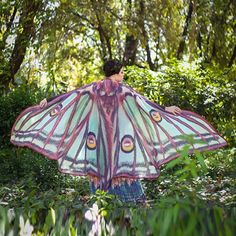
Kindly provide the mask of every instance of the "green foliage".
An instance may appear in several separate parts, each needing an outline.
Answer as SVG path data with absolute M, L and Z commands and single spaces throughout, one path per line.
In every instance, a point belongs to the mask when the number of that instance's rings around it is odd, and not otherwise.
M 48 190 L 48 189 L 60 187 L 60 185 L 67 187 L 69 185 L 73 182 L 71 176 L 63 174 L 58 171 L 57 162 L 50 160 L 39 154 L 34 152 L 27 148 L 13 148 L 11 149 L 2 149 L 0 152 L 1 165 L 0 166 L 0 184 L 13 184 L 22 181 L 24 185 L 30 189 L 35 186 L 40 187 L 41 190 Z
M 55 87 L 60 87 L 60 83 L 69 83 L 73 86 L 96 79 L 98 75 L 98 68 L 106 58 L 124 58 L 126 64 L 137 64 L 147 66 L 153 70 L 159 69 L 161 65 L 165 65 L 168 60 L 176 57 L 191 61 L 202 56 L 204 61 L 212 65 L 216 64 L 225 67 L 231 67 L 235 62 L 235 5 L 233 0 L 215 1 L 206 0 L 195 2 L 177 0 L 174 5 L 172 1 L 134 1 L 130 2 L 109 0 L 109 2 L 99 1 L 57 1 L 53 0 L 45 1 L 38 1 L 6 0 L 0 2 L 0 10 L 1 27 L 0 36 L 0 91 L 8 91 L 9 87 L 14 87 L 18 80 L 24 79 L 28 81 L 33 78 L 43 83 L 47 79 L 51 80 Z M 15 21 L 20 22 L 15 25 Z
M 164 197 L 173 198 L 177 195 L 183 198 L 190 197 L 193 202 L 200 201 L 206 201 L 207 206 L 210 202 L 210 204 L 222 206 L 234 206 L 236 197 L 235 186 L 235 182 L 236 172 L 235 174 L 236 163 L 235 158 L 236 152 L 235 148 L 232 149 L 224 150 L 222 149 L 209 152 L 199 153 L 197 152 L 193 155 L 189 156 L 183 155 L 163 166 L 160 177 L 152 181 L 148 180 L 144 180 L 142 181 L 145 187 L 145 191 L 149 199 L 154 199 L 158 201 Z
M 16 118 L 22 111 L 30 106 L 38 104 L 38 103 L 43 97 L 44 92 L 34 84 L 30 86 L 26 84 L 16 88 L 16 89 L 5 96 L 0 96 L 0 134 L 1 132 L 0 141 L 0 147 L 2 148 L 5 146 L 9 146 L 10 134 L 11 128 Z
M 96 194 L 93 194 L 88 202 L 88 204 L 96 203 L 100 210 L 99 209 L 100 214 L 108 219 L 110 218 L 110 215 L 115 208 L 123 206 L 122 205 L 122 203 L 116 195 L 110 194 L 108 192 L 98 189 L 97 189 L 95 193 Z
M 16 235 L 23 231 L 31 232 L 37 235 L 87 235 L 92 227 L 92 232 L 98 232 L 99 226 L 105 235 L 175 235 L 179 236 L 186 235 L 224 235 L 233 236 L 236 228 L 235 221 L 236 213 L 236 209 L 222 208 L 215 206 L 210 206 L 206 207 L 201 201 L 192 203 L 191 199 L 171 198 L 164 198 L 150 208 L 139 208 L 135 207 L 129 208 L 112 208 L 108 219 L 104 219 L 96 204 L 91 209 L 86 206 L 83 208 L 74 208 L 69 210 L 64 207 L 48 208 L 46 211 L 42 209 L 35 215 L 27 210 L 13 209 L 0 207 L 0 231 L 1 235 L 7 235 L 11 232 Z M 103 224 L 96 225 L 99 221 Z
M 13 90 L 5 96 L 0 96 L 0 148 L 9 147 L 10 145 L 10 135 L 11 129 L 18 115 L 26 109 L 31 106 L 38 105 L 41 100 L 45 98 L 49 98 L 53 96 L 53 91 L 50 91 L 50 82 L 45 88 L 39 87 L 35 80 L 30 83 L 25 82 Z M 59 87 L 62 91 L 57 94 L 64 93 L 66 88 L 62 86 Z
M 92 232 L 101 230 L 106 235 L 211 235 L 233 235 L 236 228 L 235 221 L 236 210 L 234 206 L 235 196 L 234 190 L 235 182 L 235 149 L 229 150 L 220 150 L 209 152 L 205 154 L 196 153 L 191 156 L 187 156 L 187 147 L 181 151 L 181 156 L 175 160 L 164 166 L 163 174 L 154 182 L 148 181 L 150 187 L 145 191 L 152 200 L 147 205 L 140 208 L 139 205 L 125 203 L 121 203 L 115 196 L 101 190 L 97 190 L 95 195 L 93 195 L 89 198 L 81 198 L 82 193 L 78 190 L 85 188 L 84 181 L 82 178 L 82 184 L 79 188 L 71 183 L 72 190 L 61 185 L 57 188 L 41 192 L 33 181 L 19 183 L 11 186 L 11 188 L 1 187 L 0 192 L 1 206 L 4 202 L 8 207 L 0 207 L 0 232 L 7 234 L 12 230 L 16 235 L 22 230 L 27 230 L 39 235 L 45 235 L 50 233 L 50 235 L 87 235 Z M 228 175 L 219 182 L 219 172 L 221 176 Z M 221 195 L 224 190 L 227 194 Z
M 89 183 L 87 178 L 78 178 L 59 172 L 57 164 L 55 161 L 49 160 L 43 156 L 27 148 L 14 148 L 10 149 L 6 148 L 1 150 L 0 151 L 0 158 L 1 162 L 0 169 L 0 201 L 4 204 L 6 204 L 12 207 L 19 207 L 24 206 L 24 208 L 31 209 L 35 211 L 39 208 L 46 208 L 50 206 L 54 206 L 58 204 L 71 206 L 71 205 L 76 203 L 85 196 L 89 194 Z

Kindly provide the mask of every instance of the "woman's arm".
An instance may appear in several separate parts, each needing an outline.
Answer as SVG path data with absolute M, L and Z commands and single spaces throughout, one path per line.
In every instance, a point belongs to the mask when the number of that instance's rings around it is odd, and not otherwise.
M 168 106 L 170 107 L 165 107 L 165 110 L 176 115 L 181 113 L 181 109 L 179 107 L 175 106 Z
M 40 105 L 41 108 L 45 107 L 47 104 L 49 102 L 59 96 L 61 95 L 56 95 L 55 96 L 45 99 L 47 98 L 45 98 L 41 101 L 39 105 Z

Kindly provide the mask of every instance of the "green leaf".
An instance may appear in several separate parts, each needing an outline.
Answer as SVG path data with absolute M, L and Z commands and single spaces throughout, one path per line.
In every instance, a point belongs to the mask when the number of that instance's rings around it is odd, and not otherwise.
M 168 163 L 166 165 L 166 169 L 168 169 L 172 168 L 176 165 L 180 163 L 182 163 L 183 158 L 179 157 L 175 158 L 177 159 L 172 160 Z
M 195 156 L 196 154 L 197 159 L 199 162 L 204 171 L 207 171 L 207 167 L 205 163 L 204 159 L 202 155 L 199 151 L 195 151 Z

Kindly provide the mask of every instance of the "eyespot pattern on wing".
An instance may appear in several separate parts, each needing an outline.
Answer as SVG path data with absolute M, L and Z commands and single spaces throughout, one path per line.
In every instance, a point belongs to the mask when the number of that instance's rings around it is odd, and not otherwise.
M 154 121 L 159 122 L 163 119 L 162 118 L 160 114 L 160 113 L 153 109 L 151 111 L 150 109 L 150 114 Z
M 93 132 L 89 132 L 87 138 L 87 140 L 86 144 L 88 148 L 89 149 L 94 150 L 96 147 L 96 137 L 94 133 Z
M 121 147 L 122 151 L 128 153 L 133 151 L 134 149 L 134 140 L 132 136 L 130 135 L 127 135 L 123 136 L 123 137 L 121 141 Z

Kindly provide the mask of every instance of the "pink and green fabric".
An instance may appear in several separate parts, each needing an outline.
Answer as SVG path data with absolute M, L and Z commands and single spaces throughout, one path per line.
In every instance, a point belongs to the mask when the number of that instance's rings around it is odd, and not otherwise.
M 204 118 L 193 112 L 185 110 L 178 116 L 165 111 L 163 107 L 147 99 L 125 84 L 106 78 L 103 80 L 91 83 L 67 93 L 58 96 L 49 102 L 46 107 L 42 108 L 37 105 L 25 109 L 17 118 L 12 128 L 11 135 L 11 142 L 16 145 L 29 147 L 51 159 L 58 161 L 59 171 L 70 174 L 89 177 L 95 187 L 106 190 L 111 187 L 119 186 L 125 181 L 130 185 L 136 180 L 145 178 L 150 179 L 157 178 L 160 174 L 160 166 L 180 156 L 180 152 L 185 145 L 189 145 L 189 153 L 199 150 L 210 150 L 225 146 L 226 142 Z

